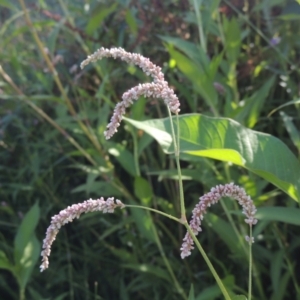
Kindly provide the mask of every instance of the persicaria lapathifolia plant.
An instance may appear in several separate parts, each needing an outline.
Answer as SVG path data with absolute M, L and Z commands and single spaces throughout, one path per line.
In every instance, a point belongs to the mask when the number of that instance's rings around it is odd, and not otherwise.
M 49 258 L 52 245 L 60 228 L 65 224 L 72 221 L 83 213 L 98 211 L 105 213 L 113 213 L 115 208 L 134 207 L 153 211 L 165 216 L 182 224 L 188 229 L 183 241 L 181 249 L 181 257 L 184 258 L 190 255 L 195 243 L 208 265 L 220 288 L 226 300 L 231 299 L 226 289 L 196 237 L 201 230 L 201 223 L 207 208 L 211 205 L 216 203 L 223 197 L 227 196 L 237 200 L 243 209 L 243 212 L 246 216 L 245 222 L 249 224 L 250 228 L 250 236 L 245 237 L 249 245 L 249 285 L 248 300 L 251 300 L 251 266 L 252 260 L 251 245 L 254 240 L 252 236 L 252 226 L 258 221 L 254 218 L 256 209 L 250 197 L 246 194 L 244 189 L 232 183 L 223 185 L 219 185 L 211 189 L 211 191 L 200 198 L 200 202 L 194 208 L 190 224 L 186 221 L 184 199 L 179 158 L 179 124 L 178 116 L 180 104 L 178 99 L 174 92 L 168 85 L 160 68 L 154 64 L 148 59 L 139 54 L 129 53 L 121 48 L 113 48 L 109 49 L 101 48 L 83 61 L 81 65 L 82 68 L 91 62 L 94 62 L 105 57 L 119 58 L 125 62 L 134 64 L 140 67 L 145 73 L 153 78 L 153 82 L 149 83 L 140 84 L 130 89 L 123 94 L 121 102 L 116 105 L 114 112 L 104 134 L 107 139 L 111 138 L 119 126 L 126 109 L 129 106 L 142 95 L 146 97 L 153 97 L 163 99 L 168 108 L 174 145 L 175 155 L 179 178 L 179 189 L 181 213 L 181 217 L 179 218 L 151 208 L 133 205 L 125 205 L 119 200 L 114 201 L 114 198 L 109 198 L 105 201 L 102 197 L 97 200 L 88 200 L 80 204 L 75 204 L 63 210 L 58 214 L 52 217 L 51 223 L 46 232 L 46 237 L 43 242 L 43 249 L 41 253 L 42 258 L 41 271 L 44 271 L 49 265 Z M 174 129 L 173 122 L 170 111 L 177 115 L 177 138 Z

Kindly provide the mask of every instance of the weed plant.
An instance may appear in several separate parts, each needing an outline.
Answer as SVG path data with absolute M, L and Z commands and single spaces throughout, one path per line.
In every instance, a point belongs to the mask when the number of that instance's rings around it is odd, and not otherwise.
M 110 2 L 52 1 L 26 2 L 0 1 L 0 65 L 0 113 L 0 193 L 1 197 L 0 284 L 0 299 L 220 299 L 243 295 L 240 299 L 300 299 L 299 278 L 300 271 L 299 250 L 300 136 L 299 129 L 299 4 L 295 1 L 164 1 Z M 128 110 L 117 133 L 108 141 L 103 134 L 112 112 L 124 92 L 139 83 L 150 87 L 149 77 L 133 64 L 126 65 L 118 60 L 103 59 L 80 70 L 79 63 L 97 49 L 114 45 L 150 58 L 156 65 L 160 65 L 170 90 L 167 99 L 174 91 L 180 102 L 180 115 L 172 105 L 174 117 L 164 118 L 168 112 L 160 98 L 166 98 L 156 89 L 151 97 L 143 92 Z M 226 187 L 231 181 L 243 188 L 257 208 L 258 224 L 253 227 L 252 262 L 253 277 L 249 276 L 249 253 L 245 239 L 248 229 L 236 201 L 222 200 L 207 211 L 201 225 L 203 231 L 195 239 L 208 255 L 204 260 L 195 249 L 188 258 L 180 258 L 180 249 L 188 228 L 184 215 L 190 220 L 197 212 L 199 198 L 209 194 L 212 187 Z M 103 210 L 104 201 L 112 207 L 111 197 L 121 199 L 126 208 L 104 215 L 96 211 L 83 215 L 76 222 L 62 227 L 52 248 L 49 269 L 41 274 L 38 267 L 44 234 L 51 216 L 86 199 L 98 199 L 98 209 Z M 209 259 L 218 277 L 205 264 Z M 251 294 L 248 281 L 252 277 L 253 281 Z M 136 209 L 141 205 L 148 210 Z

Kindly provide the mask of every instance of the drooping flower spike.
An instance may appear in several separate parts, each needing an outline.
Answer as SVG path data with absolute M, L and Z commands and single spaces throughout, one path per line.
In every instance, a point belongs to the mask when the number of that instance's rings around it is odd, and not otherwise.
M 114 198 L 109 198 L 105 201 L 103 197 L 99 199 L 95 200 L 90 199 L 85 201 L 82 203 L 72 205 L 61 211 L 56 215 L 52 217 L 51 223 L 46 232 L 46 236 L 43 242 L 42 250 L 41 254 L 42 258 L 42 263 L 40 267 L 41 272 L 48 268 L 49 264 L 49 258 L 51 251 L 51 247 L 61 227 L 66 224 L 73 221 L 75 218 L 79 218 L 82 213 L 85 213 L 97 211 L 101 211 L 104 213 L 113 213 L 115 208 L 124 208 L 125 206 L 121 201 L 117 199 L 114 202 Z
M 229 184 L 219 185 L 211 189 L 211 191 L 201 197 L 200 196 L 200 201 L 193 210 L 192 214 L 192 218 L 190 224 L 191 229 L 195 235 L 202 231 L 201 224 L 207 209 L 209 207 L 213 204 L 215 204 L 223 197 L 230 197 L 238 201 L 238 202 L 243 208 L 243 212 L 246 216 L 245 222 L 250 226 L 254 225 L 258 222 L 254 217 L 257 210 L 253 203 L 252 199 L 246 193 L 244 189 L 232 183 Z M 190 255 L 192 250 L 194 249 L 193 242 L 191 235 L 187 232 L 183 240 L 182 248 L 180 248 L 181 252 L 181 257 L 182 259 Z M 254 241 L 253 236 L 251 239 L 246 235 L 246 241 L 253 243 Z
M 114 59 L 119 58 L 124 61 L 139 66 L 146 75 L 150 75 L 153 79 L 152 83 L 139 84 L 139 85 L 132 88 L 123 94 L 122 101 L 117 104 L 115 108 L 109 124 L 107 125 L 107 129 L 104 133 L 106 139 L 110 139 L 117 130 L 127 107 L 128 107 L 141 96 L 148 97 L 161 98 L 174 114 L 178 114 L 180 110 L 180 103 L 177 96 L 164 79 L 164 75 L 161 71 L 161 68 L 152 63 L 149 59 L 139 54 L 126 52 L 123 48 L 115 48 L 107 49 L 102 47 L 81 63 L 81 68 L 104 57 L 113 57 Z

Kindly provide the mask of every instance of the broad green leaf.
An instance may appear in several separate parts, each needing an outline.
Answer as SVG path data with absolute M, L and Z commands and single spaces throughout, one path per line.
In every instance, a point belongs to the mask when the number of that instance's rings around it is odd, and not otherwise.
M 215 118 L 209 117 L 199 114 L 189 114 L 179 116 L 180 134 L 180 152 L 195 156 L 201 156 L 208 157 L 219 160 L 231 162 L 245 168 L 270 182 L 285 192 L 296 201 L 300 201 L 300 163 L 288 147 L 277 138 L 267 134 L 251 130 L 228 118 Z M 140 122 L 125 118 L 124 119 L 128 122 L 138 128 L 143 130 L 156 139 L 166 153 L 174 153 L 171 134 L 170 123 L 169 118 L 152 120 Z M 176 117 L 173 117 L 173 121 L 176 125 Z
M 271 221 L 282 222 L 295 225 L 300 225 L 300 209 L 296 208 L 288 207 L 260 207 L 257 212 L 256 214 L 256 218 L 262 220 L 267 220 Z
M 237 295 L 235 296 L 234 296 L 230 299 L 235 300 L 247 300 L 247 297 L 243 295 Z

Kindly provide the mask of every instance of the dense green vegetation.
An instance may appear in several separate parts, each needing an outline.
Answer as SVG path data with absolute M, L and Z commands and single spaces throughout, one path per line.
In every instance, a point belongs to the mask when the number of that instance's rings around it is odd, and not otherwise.
M 136 209 L 116 210 L 114 214 L 90 213 L 62 228 L 52 248 L 49 270 L 39 272 L 41 245 L 52 216 L 68 206 L 90 198 L 115 197 L 126 203 L 151 207 L 180 218 L 180 209 L 176 165 L 170 140 L 162 140 L 158 132 L 170 133 L 166 107 L 161 100 L 141 98 L 127 109 L 126 117 L 113 138 L 107 141 L 103 134 L 115 106 L 125 91 L 136 85 L 151 81 L 139 68 L 114 59 L 103 59 L 80 70 L 79 64 L 89 55 L 101 47 L 122 47 L 127 51 L 140 53 L 162 68 L 165 77 L 181 101 L 180 119 L 181 133 L 180 143 L 183 184 L 188 218 L 202 195 L 218 184 L 234 182 L 244 188 L 258 208 L 258 224 L 253 227 L 253 300 L 300 300 L 300 98 L 300 3 L 293 0 L 255 0 L 101 1 L 24 1 L 0 0 L 0 299 L 73 299 L 190 299 L 205 300 L 222 299 L 221 292 L 200 253 L 194 250 L 191 256 L 181 260 L 179 251 L 185 232 L 185 227 L 160 215 Z M 237 203 L 226 199 L 219 205 L 214 205 L 203 221 L 203 232 L 197 236 L 227 288 L 236 294 L 248 295 L 248 257 L 244 247 L 247 228 Z M 241 144 L 249 137 L 250 144 Z M 186 295 L 179 293 L 181 287 Z

